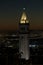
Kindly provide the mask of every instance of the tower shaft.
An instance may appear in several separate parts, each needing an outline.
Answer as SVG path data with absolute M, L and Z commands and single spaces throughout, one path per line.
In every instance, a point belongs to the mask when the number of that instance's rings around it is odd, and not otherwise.
M 21 58 L 24 59 L 28 60 L 29 58 L 29 45 L 28 34 L 21 34 L 20 36 L 19 47 L 19 51 L 21 54 Z

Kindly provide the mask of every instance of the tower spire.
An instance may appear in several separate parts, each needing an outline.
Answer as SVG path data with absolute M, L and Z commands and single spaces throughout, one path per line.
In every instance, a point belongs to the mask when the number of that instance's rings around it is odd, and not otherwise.
M 23 24 L 29 23 L 29 21 L 25 11 L 25 8 L 23 8 L 23 12 L 20 20 L 20 23 Z

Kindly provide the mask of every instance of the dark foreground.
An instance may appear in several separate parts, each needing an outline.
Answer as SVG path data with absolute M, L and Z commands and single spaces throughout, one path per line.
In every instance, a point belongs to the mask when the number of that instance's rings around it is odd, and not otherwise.
M 27 61 L 24 59 L 19 58 L 22 56 L 19 54 L 19 53 L 18 49 L 16 49 L 9 47 L 5 47 L 7 48 L 0 48 L 0 65 L 43 65 L 43 56 L 36 56 L 38 55 L 34 56 L 35 55 L 30 56 L 30 59 Z

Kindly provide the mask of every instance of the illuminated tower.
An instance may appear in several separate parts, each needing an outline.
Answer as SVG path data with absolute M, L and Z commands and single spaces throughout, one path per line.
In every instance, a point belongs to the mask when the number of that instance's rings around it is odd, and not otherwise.
M 29 60 L 29 38 L 28 40 L 29 32 L 29 21 L 27 16 L 25 12 L 26 11 L 24 11 L 21 17 L 19 24 L 19 30 L 20 34 L 19 43 L 19 53 L 21 53 L 21 58 L 27 60 Z

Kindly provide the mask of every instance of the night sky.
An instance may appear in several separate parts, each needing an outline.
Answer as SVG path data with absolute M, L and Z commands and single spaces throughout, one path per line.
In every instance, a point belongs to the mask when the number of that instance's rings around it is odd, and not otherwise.
M 24 7 L 26 8 L 26 11 L 28 15 L 30 22 L 30 29 L 38 29 L 43 30 L 43 0 L 1 0 L 0 3 L 0 30 L 13 30 L 18 29 L 18 23 L 22 12 Z

